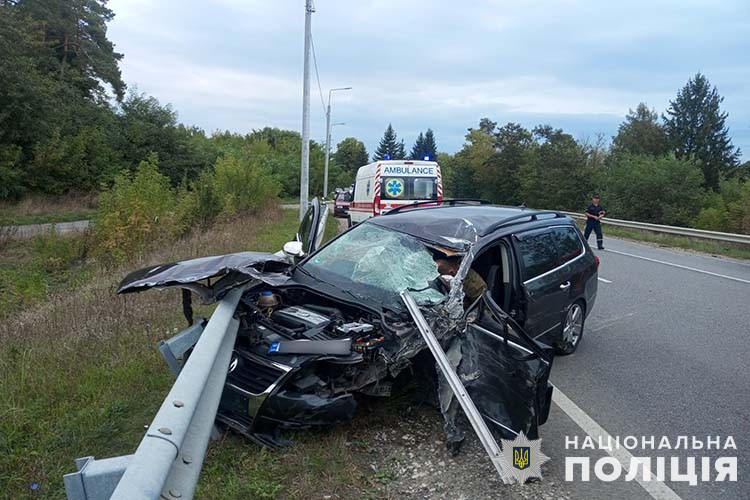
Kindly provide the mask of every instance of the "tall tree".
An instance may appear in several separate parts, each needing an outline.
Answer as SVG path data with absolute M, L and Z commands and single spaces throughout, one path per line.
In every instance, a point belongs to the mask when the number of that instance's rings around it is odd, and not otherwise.
M 335 153 L 333 153 L 333 162 L 341 167 L 343 171 L 353 176 L 360 167 L 368 163 L 369 157 L 364 143 L 353 137 L 349 137 L 338 143 Z
M 436 161 L 437 157 L 437 147 L 432 129 L 428 128 L 424 134 L 421 131 L 411 151 L 409 158 L 413 160 L 423 160 L 427 158 L 431 161 Z
M 479 120 L 479 130 L 484 133 L 489 135 L 495 133 L 496 125 L 497 127 L 497 122 L 495 122 L 486 117 Z M 470 128 L 469 131 L 474 130 Z
M 377 161 L 386 159 L 386 155 L 390 159 L 404 159 L 406 156 L 405 148 L 403 140 L 399 141 L 395 132 L 390 122 L 373 156 L 373 161 Z
M 478 163 L 476 167 L 475 180 L 479 187 L 480 196 L 500 204 L 515 205 L 521 203 L 518 169 L 529 161 L 535 145 L 532 133 L 517 123 L 509 123 L 498 129 L 494 127 L 486 130 L 494 130 L 493 134 L 486 137 L 492 137 L 493 148 L 482 162 Z
M 732 145 L 725 122 L 728 114 L 720 109 L 723 98 L 703 74 L 697 73 L 678 93 L 675 100 L 670 102 L 664 122 L 667 134 L 678 158 L 695 158 L 699 163 L 704 175 L 704 186 L 718 191 L 721 173 L 730 177 L 736 174 L 739 165 L 740 151 Z
M 422 159 L 427 156 L 431 161 L 435 161 L 437 157 L 437 148 L 433 130 L 428 128 L 424 136 L 424 146 Z
M 654 156 L 660 156 L 668 153 L 671 148 L 665 129 L 659 122 L 659 114 L 654 110 L 650 110 L 645 103 L 639 103 L 635 110 L 630 110 L 624 121 L 619 127 L 618 132 L 613 141 L 613 152 L 617 153 L 642 154 Z
M 424 155 L 424 136 L 422 132 L 420 132 L 415 143 L 412 148 L 410 156 L 410 159 L 415 160 L 419 160 L 423 159 Z
M 570 134 L 547 125 L 536 127 L 533 132 L 537 145 L 529 162 L 521 166 L 518 173 L 521 198 L 528 206 L 547 209 L 564 209 L 579 210 L 590 196 L 593 186 L 593 170 L 588 163 L 584 150 Z
M 126 86 L 122 79 L 119 64 L 123 55 L 114 51 L 114 46 L 107 36 L 107 23 L 114 18 L 114 12 L 106 6 L 107 0 L 22 0 L 17 3 L 19 9 L 45 24 L 45 40 L 52 53 L 57 64 L 49 69 L 59 74 L 59 78 L 76 86 L 85 94 L 91 97 L 105 98 L 105 93 L 99 82 L 108 83 L 119 101 L 123 99 Z

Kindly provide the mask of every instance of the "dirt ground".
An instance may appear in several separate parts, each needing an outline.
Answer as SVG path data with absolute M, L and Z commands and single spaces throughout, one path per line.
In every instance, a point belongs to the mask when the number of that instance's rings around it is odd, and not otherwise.
M 509 499 L 566 499 L 571 498 L 560 483 L 546 478 L 524 484 L 505 485 L 501 481 L 475 434 L 467 427 L 467 439 L 458 456 L 452 458 L 446 450 L 441 416 L 436 408 L 424 405 L 399 410 L 397 418 L 391 414 L 373 425 L 372 418 L 367 418 L 367 428 L 350 445 L 359 448 L 357 455 L 369 466 L 380 484 L 378 491 L 381 498 L 396 499 L 436 499 L 440 500 Z

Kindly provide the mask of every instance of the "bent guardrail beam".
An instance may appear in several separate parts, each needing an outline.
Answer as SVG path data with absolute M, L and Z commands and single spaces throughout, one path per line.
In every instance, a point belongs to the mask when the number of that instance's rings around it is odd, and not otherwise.
M 139 499 L 189 499 L 193 497 L 221 396 L 239 324 L 233 316 L 244 289 L 238 288 L 231 291 L 220 301 L 188 359 L 134 454 L 97 461 L 92 457 L 77 460 L 78 471 L 64 476 L 68 500 Z
M 750 235 L 720 232 L 681 227 L 615 219 L 606 217 L 601 220 L 602 223 L 617 226 L 663 233 L 672 234 L 696 238 L 735 243 L 750 244 Z M 573 212 L 559 211 L 573 218 L 586 219 L 584 214 Z
M 436 361 L 437 366 L 445 377 L 451 389 L 478 437 L 503 483 L 510 484 L 510 480 L 507 472 L 504 468 L 510 466 L 503 461 L 500 448 L 480 413 L 458 375 L 453 368 L 441 346 L 421 312 L 416 302 L 407 289 L 400 293 L 401 298 L 415 322 L 423 338 Z

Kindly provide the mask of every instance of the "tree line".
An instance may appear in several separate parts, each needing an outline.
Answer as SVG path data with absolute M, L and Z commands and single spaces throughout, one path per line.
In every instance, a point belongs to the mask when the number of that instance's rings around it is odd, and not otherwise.
M 626 116 L 611 144 L 601 135 L 594 140 L 576 141 L 573 136 L 547 124 L 528 129 L 516 123 L 508 123 L 502 126 L 487 118 L 480 119 L 478 127 L 469 129 L 463 149 L 453 155 L 441 153 L 438 158 L 443 169 L 447 194 L 456 197 L 477 197 L 508 205 L 525 204 L 532 207 L 578 211 L 583 209 L 593 193 L 599 193 L 609 215 L 615 218 L 750 234 L 750 162 L 740 163 L 741 152 L 731 142 L 726 124 L 727 113 L 720 108 L 723 99 L 704 74 L 697 73 L 676 95 L 662 116 L 642 102 Z
M 266 128 L 244 135 L 218 131 L 208 135 L 201 129 L 179 123 L 176 111 L 153 97 L 128 88 L 121 75 L 119 65 L 123 57 L 107 37 L 107 24 L 115 16 L 103 0 L 0 0 L 0 180 L 0 199 L 15 199 L 30 193 L 56 195 L 94 192 L 110 188 L 120 174 L 134 174 L 142 161 L 152 162 L 176 189 L 180 185 L 191 191 L 201 177 L 209 175 L 223 158 L 244 162 L 246 168 L 258 168 L 269 180 L 270 192 L 284 197 L 298 196 L 299 192 L 299 158 L 302 137 L 297 132 Z M 332 158 L 330 177 L 332 185 L 350 185 L 358 166 L 367 163 L 368 156 L 363 144 L 353 137 L 341 142 Z M 311 142 L 311 191 L 322 193 L 324 145 Z
M 0 0 L 0 199 L 15 199 L 28 193 L 59 194 L 102 191 L 135 182 L 139 168 L 148 179 L 159 173 L 174 193 L 189 193 L 193 216 L 206 221 L 218 212 L 251 209 L 269 197 L 296 197 L 299 193 L 300 133 L 268 127 L 245 134 L 222 132 L 209 133 L 180 123 L 174 108 L 125 85 L 118 66 L 123 57 L 107 37 L 107 24 L 115 16 L 103 0 Z M 549 124 L 529 129 L 517 123 L 499 124 L 486 117 L 468 131 L 463 148 L 455 154 L 439 153 L 433 130 L 421 131 L 409 151 L 390 123 L 372 156 L 373 162 L 385 159 L 437 159 L 443 168 L 446 194 L 456 197 L 482 197 L 501 204 L 521 204 L 543 208 L 581 210 L 593 192 L 599 192 L 612 217 L 738 232 L 750 232 L 750 164 L 740 164 L 740 151 L 732 145 L 726 125 L 727 113 L 721 109 L 723 98 L 700 72 L 688 81 L 661 115 L 642 103 L 628 113 L 611 143 L 604 137 L 581 141 Z M 352 136 L 341 141 L 332 155 L 329 170 L 330 188 L 351 185 L 359 167 L 371 161 L 364 144 Z M 324 145 L 310 141 L 310 193 L 322 194 Z

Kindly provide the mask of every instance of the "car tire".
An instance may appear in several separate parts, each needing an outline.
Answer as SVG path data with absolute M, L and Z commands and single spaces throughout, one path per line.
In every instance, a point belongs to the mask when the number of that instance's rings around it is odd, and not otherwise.
M 573 303 L 567 310 L 561 325 L 561 329 L 560 336 L 556 350 L 559 355 L 569 355 L 574 353 L 581 342 L 584 333 L 585 319 L 585 304 L 580 300 Z

